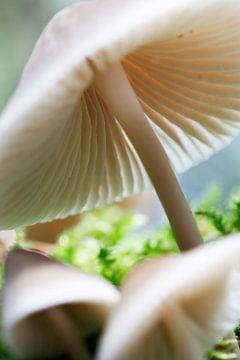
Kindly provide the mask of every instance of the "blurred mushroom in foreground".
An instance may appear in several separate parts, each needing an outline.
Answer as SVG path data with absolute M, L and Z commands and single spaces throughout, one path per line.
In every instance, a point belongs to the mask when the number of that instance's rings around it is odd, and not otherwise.
M 35 47 L 18 87 L 8 105 L 1 115 L 0 128 L 0 228 L 11 228 L 61 218 L 110 203 L 146 189 L 149 185 L 149 177 L 165 209 L 181 249 L 185 250 L 201 243 L 201 238 L 187 203 L 172 169 L 182 171 L 210 156 L 238 134 L 240 125 L 239 102 L 240 66 L 239 27 L 240 4 L 238 0 L 213 0 L 209 1 L 183 0 L 154 1 L 138 0 L 102 0 L 81 2 L 65 9 L 55 16 L 43 32 Z
M 96 276 L 91 275 L 52 260 L 36 252 L 21 250 L 14 250 L 7 256 L 5 267 L 5 279 L 2 294 L 3 299 L 2 312 L 3 334 L 6 342 L 12 352 L 27 359 L 38 359 L 49 358 L 61 355 L 77 360 L 81 359 L 86 360 L 91 358 L 84 341 L 86 337 L 94 331 L 99 330 L 112 308 L 119 299 L 119 291 L 106 281 Z
M 202 360 L 207 351 L 211 349 L 217 342 L 238 325 L 240 314 L 239 298 L 240 294 L 240 235 L 237 234 L 188 252 L 178 256 L 170 256 L 152 260 L 140 265 L 128 278 L 122 292 L 122 299 L 110 318 L 99 349 L 98 360 L 144 360 L 148 359 L 157 360 Z

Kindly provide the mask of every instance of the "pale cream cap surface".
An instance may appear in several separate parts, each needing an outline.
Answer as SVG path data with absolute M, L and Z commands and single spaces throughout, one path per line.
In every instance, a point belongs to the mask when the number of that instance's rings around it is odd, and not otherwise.
M 64 352 L 64 341 L 59 342 L 58 333 L 54 329 L 48 316 L 52 308 L 61 307 L 68 317 L 73 319 L 74 323 L 82 337 L 103 324 L 113 307 L 119 300 L 119 292 L 115 287 L 100 277 L 85 273 L 79 270 L 50 259 L 40 253 L 22 250 L 16 250 L 9 253 L 5 266 L 5 275 L 2 293 L 2 326 L 4 339 L 13 352 L 22 356 L 30 358 L 41 358 Z
M 184 255 L 164 257 L 141 264 L 128 278 L 123 288 L 122 299 L 110 318 L 99 349 L 97 360 L 144 360 L 148 359 L 155 360 L 203 360 L 206 353 L 220 340 L 238 325 L 240 316 L 239 300 L 240 292 L 240 278 L 239 274 L 240 266 L 240 236 L 237 234 L 188 252 Z

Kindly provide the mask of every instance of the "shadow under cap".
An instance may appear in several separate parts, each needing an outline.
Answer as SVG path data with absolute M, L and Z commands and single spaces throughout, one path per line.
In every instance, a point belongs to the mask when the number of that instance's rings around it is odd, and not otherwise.
M 184 255 L 163 257 L 159 259 L 150 260 L 136 268 L 126 281 L 122 291 L 122 299 L 107 323 L 106 331 L 101 342 L 97 360 L 144 360 L 148 358 L 167 360 L 202 360 L 204 355 L 222 338 L 234 328 L 238 323 L 240 315 L 239 304 L 239 296 L 240 236 L 238 234 L 191 251 Z
M 80 352 L 84 360 L 89 358 L 83 341 L 85 336 L 102 326 L 111 309 L 119 299 L 119 294 L 116 288 L 106 281 L 96 276 L 91 275 L 57 262 L 33 251 L 15 250 L 8 255 L 5 266 L 5 279 L 2 293 L 3 300 L 2 311 L 3 335 L 10 349 L 16 354 L 30 359 L 48 357 L 61 354 L 70 353 L 72 359 L 76 359 L 71 352 L 75 353 Z

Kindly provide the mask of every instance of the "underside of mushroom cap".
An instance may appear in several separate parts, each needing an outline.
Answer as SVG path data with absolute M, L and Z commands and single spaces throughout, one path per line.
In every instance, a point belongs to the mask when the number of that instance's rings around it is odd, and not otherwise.
M 55 16 L 41 36 L 26 67 L 19 85 L 0 120 L 0 228 L 11 228 L 59 218 L 85 210 L 102 206 L 140 191 L 150 185 L 138 156 L 121 128 L 98 96 L 92 84 L 95 70 L 105 71 L 110 63 L 121 61 L 144 110 L 166 150 L 175 169 L 180 172 L 206 158 L 226 143 L 239 131 L 240 83 L 239 39 L 240 31 L 239 21 L 240 5 L 238 0 L 185 1 L 104 0 L 80 3 L 64 10 Z
M 64 342 L 59 345 L 59 339 L 51 323 L 49 315 L 53 309 L 60 309 L 66 313 L 74 322 L 77 326 L 79 333 L 82 337 L 91 331 L 103 324 L 112 308 L 119 299 L 119 293 L 115 287 L 103 279 L 86 273 L 50 259 L 39 253 L 21 250 L 15 250 L 8 255 L 5 266 L 5 277 L 2 295 L 2 319 L 3 335 L 8 345 L 15 353 L 32 358 L 40 355 L 45 356 L 50 356 L 56 352 L 57 348 L 60 354 L 65 346 Z
M 100 348 L 98 360 L 143 360 L 148 358 L 166 360 L 202 360 L 207 351 L 237 325 L 240 317 L 239 302 L 239 277 L 240 255 L 239 234 L 199 248 L 183 255 L 153 260 L 139 266 L 127 280 L 122 295 L 122 299 L 109 320 Z

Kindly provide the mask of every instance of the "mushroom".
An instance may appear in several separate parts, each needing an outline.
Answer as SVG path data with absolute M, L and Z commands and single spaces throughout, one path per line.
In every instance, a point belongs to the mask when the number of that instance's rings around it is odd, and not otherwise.
M 239 133 L 239 89 L 240 79 L 239 42 L 240 28 L 239 24 L 240 4 L 238 0 L 214 0 L 197 2 L 193 0 L 174 1 L 116 0 L 97 0 L 82 2 L 65 9 L 55 16 L 43 32 L 26 67 L 19 85 L 0 120 L 0 228 L 12 228 L 64 217 L 107 204 L 143 190 L 149 186 L 148 175 L 165 209 L 181 249 L 185 250 L 201 243 L 201 238 L 191 213 L 172 168 L 180 172 L 206 158 L 231 140 L 233 136 Z
M 240 317 L 240 309 L 239 304 L 240 288 L 239 284 L 240 276 L 239 270 L 240 262 L 240 235 L 238 234 L 216 242 L 200 247 L 178 256 L 169 256 L 152 260 L 140 265 L 126 281 L 122 294 L 122 299 L 111 316 L 102 339 L 97 360 L 143 360 L 147 359 L 156 360 L 203 360 L 204 354 L 208 351 L 221 339 L 238 324 Z
M 93 331 L 98 330 L 102 325 L 113 306 L 119 300 L 119 293 L 116 288 L 106 281 L 96 276 L 91 275 L 52 260 L 39 253 L 23 250 L 14 250 L 7 256 L 5 267 L 5 279 L 2 292 L 2 310 L 3 336 L 12 352 L 27 359 L 41 359 L 60 355 L 69 356 L 73 359 L 89 359 L 90 356 L 84 342 L 85 337 Z
M 80 219 L 79 215 L 74 215 L 76 216 L 71 216 L 64 219 L 55 220 L 51 222 L 45 223 L 36 224 L 32 226 L 27 227 L 26 230 L 26 239 L 45 243 L 52 243 L 56 242 L 58 237 L 66 230 L 73 227 L 74 226 L 78 223 Z

